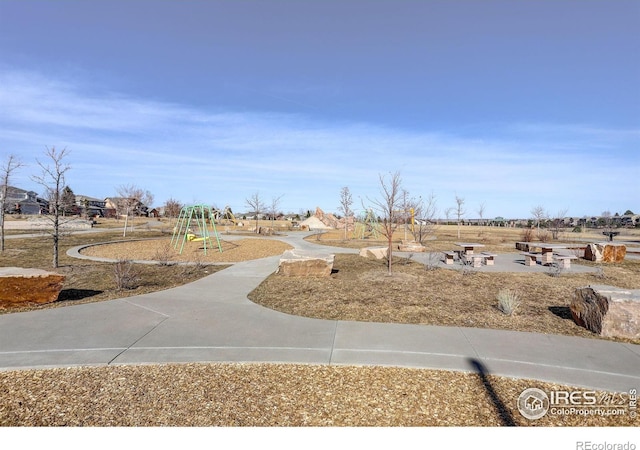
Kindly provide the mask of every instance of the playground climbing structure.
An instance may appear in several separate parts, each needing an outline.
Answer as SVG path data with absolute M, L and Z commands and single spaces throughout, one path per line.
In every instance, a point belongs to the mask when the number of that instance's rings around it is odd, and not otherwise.
M 172 237 L 171 243 L 176 250 L 180 246 L 179 252 L 181 255 L 186 242 L 203 242 L 204 254 L 206 255 L 208 247 L 213 247 L 208 222 L 210 223 L 217 245 L 219 252 L 222 253 L 222 247 L 219 236 L 217 231 L 213 212 L 211 207 L 207 205 L 193 205 L 183 207 L 180 212 Z
M 375 214 L 372 209 L 367 209 L 358 215 L 354 229 L 354 238 L 359 239 L 363 239 L 371 237 L 376 239 L 380 236 L 379 227 L 379 223 Z

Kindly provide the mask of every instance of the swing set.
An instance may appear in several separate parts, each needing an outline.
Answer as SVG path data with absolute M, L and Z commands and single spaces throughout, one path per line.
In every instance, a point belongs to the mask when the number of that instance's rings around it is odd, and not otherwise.
M 379 235 L 379 223 L 375 214 L 372 209 L 367 209 L 361 213 L 357 219 L 354 229 L 354 238 L 359 239 L 364 239 L 371 236 L 375 239 L 378 239 Z
M 180 244 L 179 252 L 181 255 L 186 242 L 203 242 L 205 256 L 207 252 L 207 246 L 213 247 L 207 221 L 211 224 L 219 252 L 223 253 L 221 242 L 217 231 L 212 208 L 207 205 L 193 205 L 182 207 L 172 236 L 171 243 L 176 250 Z

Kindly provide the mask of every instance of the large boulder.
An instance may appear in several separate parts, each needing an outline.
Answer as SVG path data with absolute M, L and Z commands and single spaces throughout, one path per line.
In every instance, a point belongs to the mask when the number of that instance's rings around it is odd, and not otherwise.
M 332 271 L 335 255 L 316 251 L 307 251 L 299 249 L 285 251 L 281 257 L 277 273 L 283 276 L 294 277 L 329 277 Z
M 388 247 L 368 247 L 360 249 L 359 255 L 363 257 L 374 257 L 377 259 L 382 259 L 387 257 L 388 253 Z
M 402 240 L 401 244 L 399 244 L 398 249 L 401 252 L 411 252 L 415 253 L 420 252 L 425 252 L 425 247 L 421 244 L 419 242 L 406 240 Z
M 49 303 L 57 300 L 59 294 L 63 286 L 65 276 L 60 274 L 38 269 L 11 267 L 4 267 L 0 269 L 0 303 L 20 303 L 24 302 L 43 303 Z
M 585 249 L 585 259 L 597 262 L 619 262 L 623 261 L 626 255 L 626 246 L 623 244 L 604 242 L 602 243 L 592 243 L 587 245 Z
M 635 339 L 640 338 L 640 289 L 632 290 L 603 285 L 594 285 L 576 289 L 570 308 L 574 321 L 579 325 L 584 327 L 597 334 L 607 337 L 618 337 Z

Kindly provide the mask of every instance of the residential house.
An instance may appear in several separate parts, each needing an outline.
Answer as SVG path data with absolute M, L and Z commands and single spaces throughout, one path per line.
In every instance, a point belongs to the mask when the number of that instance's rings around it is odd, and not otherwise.
M 5 212 L 12 214 L 42 214 L 48 210 L 48 202 L 44 199 L 38 197 L 36 192 L 26 190 L 11 186 L 7 186 L 7 196 L 4 203 Z
M 137 199 L 133 198 L 129 199 L 121 197 L 109 197 L 104 200 L 105 204 L 105 217 L 114 217 L 127 215 L 127 213 L 136 216 L 148 216 L 149 208 Z
M 90 197 L 83 195 L 76 195 L 76 205 L 80 208 L 81 214 L 82 214 L 88 217 L 104 217 L 105 215 L 106 204 L 105 200 Z

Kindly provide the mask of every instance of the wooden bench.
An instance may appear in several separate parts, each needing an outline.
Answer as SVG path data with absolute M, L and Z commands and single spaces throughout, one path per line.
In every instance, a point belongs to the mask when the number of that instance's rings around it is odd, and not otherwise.
M 570 269 L 571 265 L 571 260 L 576 259 L 578 258 L 576 256 L 568 255 L 555 255 L 554 259 L 559 262 L 559 266 L 564 269 Z
M 444 261 L 446 265 L 453 265 L 456 256 L 456 252 L 452 251 L 446 251 L 442 253 L 445 255 L 445 259 Z
M 521 254 L 525 256 L 525 260 L 524 264 L 527 266 L 535 266 L 537 263 L 537 258 L 541 258 L 543 256 L 539 253 L 523 252 Z
M 491 253 L 487 252 L 483 252 L 480 254 L 484 257 L 486 266 L 487 265 L 494 265 L 496 254 Z

